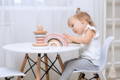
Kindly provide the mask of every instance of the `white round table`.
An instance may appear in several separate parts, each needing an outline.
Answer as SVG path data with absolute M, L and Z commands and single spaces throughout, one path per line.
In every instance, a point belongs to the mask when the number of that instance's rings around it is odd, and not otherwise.
M 78 50 L 81 48 L 78 46 L 72 45 L 68 46 L 56 47 L 50 46 L 40 47 L 36 47 L 32 46 L 32 43 L 17 43 L 13 44 L 9 44 L 2 47 L 7 50 L 16 52 L 29 53 L 29 54 L 32 53 L 32 54 L 37 53 L 37 54 L 40 53 L 48 53 L 46 54 L 57 53 L 69 51 Z
M 49 80 L 49 71 L 52 69 L 53 70 L 60 75 L 61 75 L 64 69 L 64 65 L 61 58 L 59 54 L 62 52 L 72 51 L 75 50 L 79 50 L 80 48 L 80 46 L 76 46 L 74 45 L 73 47 L 73 45 L 58 47 L 47 46 L 43 47 L 36 47 L 32 46 L 32 43 L 17 43 L 13 44 L 9 44 L 2 47 L 6 50 L 17 52 L 24 53 L 25 53 L 25 57 L 21 66 L 21 67 L 20 71 L 25 73 L 26 74 L 29 70 L 33 70 L 32 71 L 34 75 L 36 80 L 42 80 L 45 75 L 46 75 L 46 80 Z M 50 58 L 46 55 L 49 54 L 54 54 L 53 53 L 58 55 L 56 56 L 54 61 L 50 60 Z M 30 58 L 29 54 L 38 54 L 37 59 L 34 60 Z M 59 63 L 61 68 L 62 72 L 55 66 L 55 62 L 58 60 Z M 30 67 L 31 68 L 29 68 L 25 71 L 24 72 L 25 65 L 26 67 L 27 61 L 28 63 Z M 46 73 L 44 74 L 40 77 L 41 73 L 40 74 L 40 70 L 42 70 Z M 45 65 L 45 69 L 41 67 L 41 63 L 44 63 Z M 36 68 L 35 71 L 36 69 L 35 73 L 33 68 L 36 64 Z M 22 78 L 20 77 L 19 76 L 17 80 L 19 80 Z M 30 61 L 34 63 L 35 64 L 30 64 Z M 43 54 L 43 56 L 40 55 Z M 52 64 L 47 64 L 50 63 Z M 44 61 L 43 59 L 44 57 Z

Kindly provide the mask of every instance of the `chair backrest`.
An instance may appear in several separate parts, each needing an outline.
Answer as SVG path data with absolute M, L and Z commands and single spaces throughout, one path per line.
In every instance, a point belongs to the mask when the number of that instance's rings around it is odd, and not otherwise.
M 100 63 L 100 68 L 103 69 L 104 69 L 107 63 L 108 52 L 110 45 L 112 42 L 114 38 L 115 37 L 109 36 L 111 37 L 106 38 L 102 47 L 101 50 Z

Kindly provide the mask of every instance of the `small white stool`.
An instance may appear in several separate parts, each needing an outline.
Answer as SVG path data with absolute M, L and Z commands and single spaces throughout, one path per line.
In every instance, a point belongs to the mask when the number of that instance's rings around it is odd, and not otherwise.
M 14 77 L 17 76 L 25 76 L 25 74 L 19 71 L 9 68 L 4 67 L 0 67 L 0 78 L 5 78 L 5 80 L 9 80 Z
M 108 51 L 111 44 L 114 38 L 115 37 L 109 36 L 111 37 L 106 38 L 104 42 L 103 47 L 101 47 L 101 51 L 100 60 L 99 59 L 100 63 L 100 67 L 99 65 L 97 70 L 97 66 L 95 69 L 88 70 L 82 69 L 78 71 L 74 71 L 74 72 L 78 72 L 82 73 L 81 74 L 78 79 L 79 80 L 85 79 L 85 74 L 80 72 L 84 72 L 91 72 L 95 73 L 93 78 L 89 79 L 90 80 L 94 79 L 99 80 L 107 80 L 104 72 L 106 68 L 107 63 Z M 100 77 L 103 77 L 103 79 L 100 79 Z M 100 75 L 100 76 L 99 77 L 99 75 Z M 88 79 L 87 78 L 87 80 L 88 80 Z

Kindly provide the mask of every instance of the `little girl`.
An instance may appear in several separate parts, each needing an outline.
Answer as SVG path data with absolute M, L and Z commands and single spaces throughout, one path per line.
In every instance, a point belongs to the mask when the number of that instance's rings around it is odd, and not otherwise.
M 77 13 L 71 17 L 70 17 L 68 21 L 68 25 L 72 30 L 75 33 L 81 36 L 77 37 L 79 36 L 73 36 L 66 34 L 63 35 L 71 42 L 82 44 L 84 44 L 84 49 L 83 49 L 81 54 L 80 52 L 80 57 L 78 58 L 73 59 L 66 62 L 65 63 L 65 69 L 60 79 L 61 80 L 70 80 L 70 76 L 71 76 L 73 71 L 78 70 L 82 70 L 80 69 L 84 70 L 97 69 L 99 65 L 100 49 L 99 41 L 98 38 L 98 34 L 94 26 L 95 26 L 95 25 L 91 18 L 89 14 L 85 12 L 77 11 Z

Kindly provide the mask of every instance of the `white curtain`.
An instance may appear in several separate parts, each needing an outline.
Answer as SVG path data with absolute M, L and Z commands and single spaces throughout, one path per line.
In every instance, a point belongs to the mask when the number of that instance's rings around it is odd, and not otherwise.
M 50 33 L 67 33 L 72 34 L 74 35 L 71 30 L 67 27 L 67 21 L 68 17 L 74 14 L 76 8 L 71 8 L 73 6 L 75 7 L 79 7 L 82 9 L 80 10 L 86 11 L 91 15 L 93 19 L 97 24 L 98 25 L 102 23 L 99 19 L 104 14 L 98 13 L 99 10 L 100 9 L 95 7 L 101 7 L 102 3 L 102 1 L 97 0 L 3 0 L 0 4 L 1 6 L 5 6 L 4 8 L 0 8 L 0 66 L 7 66 L 11 67 L 16 68 L 18 69 L 22 60 L 24 56 L 24 54 L 18 54 L 14 52 L 12 52 L 6 51 L 2 49 L 2 46 L 9 43 L 28 42 L 34 41 L 34 38 L 33 31 L 36 29 L 35 26 L 40 24 L 46 27 L 44 28 Z M 67 60 L 74 57 L 76 57 L 79 55 L 72 54 L 73 53 L 78 53 L 76 52 L 70 52 L 72 53 L 69 55 L 69 57 L 66 55 L 62 55 L 63 61 Z M 57 80 L 58 76 L 56 77 L 52 77 L 52 79 L 50 80 Z M 49 8 L 53 6 L 56 6 L 52 8 Z M 53 72 L 52 75 L 55 75 Z M 101 1 L 101 5 L 100 3 Z M 71 7 L 69 8 L 67 7 Z M 100 5 L 97 5 L 98 4 Z

